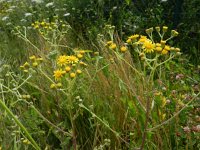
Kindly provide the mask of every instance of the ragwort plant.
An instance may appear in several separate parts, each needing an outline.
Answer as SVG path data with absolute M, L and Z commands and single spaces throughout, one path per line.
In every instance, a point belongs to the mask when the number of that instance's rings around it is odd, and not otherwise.
M 138 117 L 139 119 L 134 119 L 140 131 L 135 131 L 140 138 L 142 133 L 142 138 L 136 139 L 131 141 L 133 142 L 131 146 L 135 147 L 139 147 L 138 143 L 141 143 L 140 148 L 142 150 L 145 146 L 157 148 L 157 146 L 161 148 L 165 147 L 169 149 L 168 145 L 162 142 L 162 134 L 166 135 L 166 139 L 170 137 L 166 134 L 169 131 L 165 128 L 161 131 L 155 130 L 158 128 L 163 128 L 163 125 L 167 124 L 173 120 L 181 112 L 187 108 L 189 104 L 195 100 L 199 95 L 199 93 L 192 98 L 187 104 L 183 105 L 178 108 L 177 113 L 169 115 L 167 113 L 169 110 L 169 99 L 161 92 L 157 86 L 157 81 L 162 81 L 165 77 L 165 70 L 166 64 L 169 64 L 175 56 L 179 56 L 181 54 L 179 48 L 173 47 L 168 44 L 170 40 L 178 35 L 178 32 L 174 30 L 171 31 L 169 38 L 166 38 L 168 27 L 164 26 L 161 30 L 159 26 L 154 29 L 157 33 L 158 37 L 153 33 L 153 28 L 147 29 L 146 32 L 148 36 L 140 35 L 133 35 L 129 37 L 125 44 L 117 38 L 116 42 L 110 41 L 106 42 L 106 46 L 110 50 L 102 52 L 105 53 L 104 57 L 110 60 L 109 68 L 111 73 L 118 77 L 118 81 L 114 80 L 109 78 L 108 80 L 114 84 L 114 82 L 118 82 L 120 90 L 118 88 L 118 92 L 112 95 L 118 96 L 118 98 L 114 97 L 112 99 L 118 99 L 118 104 L 124 96 L 120 94 L 125 89 L 126 96 L 131 95 L 128 99 L 128 107 L 133 113 L 136 118 Z M 132 61 L 130 58 L 130 51 L 134 57 Z M 113 92 L 114 92 L 116 88 L 109 85 Z M 156 144 L 152 142 L 156 139 L 160 139 L 156 143 Z M 135 81 L 129 77 L 134 75 Z M 178 105 L 183 102 L 179 99 Z M 134 74 L 129 73 L 131 69 Z M 104 42 L 100 37 L 100 41 Z M 110 76 L 105 74 L 107 78 Z M 132 135 L 134 132 L 129 133 Z M 127 71 L 127 66 L 129 67 Z M 152 141 L 153 137 L 155 139 Z M 135 61 L 135 63 L 131 62 Z M 133 99 L 133 101 L 129 99 Z M 136 99 L 136 103 L 134 102 Z M 135 59 L 138 61 L 133 60 Z
M 15 82 L 14 87 L 10 86 L 10 82 L 1 82 L 1 93 L 3 97 L 0 105 L 6 110 L 15 121 L 20 132 L 15 137 L 21 141 L 17 143 L 23 143 L 28 149 L 30 144 L 36 149 L 52 149 L 59 148 L 64 149 L 67 147 L 71 149 L 123 149 L 143 148 L 153 149 L 172 148 L 168 139 L 171 134 L 167 128 L 169 123 L 176 119 L 179 114 L 184 110 L 198 97 L 199 93 L 192 97 L 190 101 L 185 104 L 179 99 L 179 106 L 174 111 L 169 113 L 169 109 L 170 104 L 166 94 L 158 88 L 157 81 L 165 79 L 165 72 L 166 64 L 170 63 L 173 58 L 180 55 L 180 49 L 169 45 L 170 40 L 178 35 L 177 31 L 173 30 L 168 34 L 168 29 L 165 25 L 161 30 L 160 27 L 152 28 L 146 30 L 147 36 L 137 34 L 129 36 L 125 43 L 118 36 L 114 36 L 114 26 L 105 26 L 105 34 L 98 37 L 98 47 L 100 51 L 92 53 L 90 50 L 77 49 L 73 49 L 68 46 L 60 43 L 65 43 L 68 27 L 58 20 L 55 24 L 45 20 L 40 22 L 34 22 L 32 26 L 43 40 L 43 45 L 47 45 L 48 49 L 46 51 L 37 46 L 28 38 L 27 27 L 19 27 L 15 28 L 15 33 L 33 48 L 27 62 L 24 63 L 20 66 L 21 72 L 17 77 L 13 72 L 10 76 Z M 22 123 L 9 110 L 5 103 L 9 103 L 5 98 L 5 93 L 9 93 L 14 101 L 14 106 L 22 107 L 30 108 L 35 113 L 34 118 L 41 121 L 34 124 L 38 127 L 34 130 L 40 130 L 41 134 L 37 133 L 35 137 L 29 128 L 28 120 L 23 122 L 27 125 L 27 130 Z M 105 42 L 108 37 L 112 41 Z M 62 32 L 63 26 L 67 29 Z M 169 39 L 165 36 L 170 34 Z M 63 48 L 68 49 L 63 52 Z M 167 141 L 165 144 L 162 139 Z M 43 135 L 46 140 L 42 139 Z

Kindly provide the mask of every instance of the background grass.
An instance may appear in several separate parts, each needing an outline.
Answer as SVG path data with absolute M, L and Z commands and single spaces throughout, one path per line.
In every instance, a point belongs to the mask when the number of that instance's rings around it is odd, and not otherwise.
M 170 149 L 174 150 L 189 149 L 199 149 L 199 124 L 200 120 L 199 113 L 199 75 L 200 71 L 199 64 L 199 26 L 198 17 L 199 11 L 198 0 L 190 1 L 179 1 L 175 0 L 163 2 L 157 0 L 149 1 L 132 1 L 126 0 L 115 1 L 105 0 L 91 1 L 87 0 L 53 1 L 35 1 L 23 0 L 19 2 L 14 0 L 8 1 L 2 0 L 0 4 L 0 58 L 0 99 L 2 103 L 0 113 L 0 149 L 4 150 L 35 149 L 84 149 L 93 150 L 114 149 Z M 145 34 L 145 29 L 154 26 L 161 26 L 166 25 L 171 29 L 175 29 L 179 32 L 179 36 L 168 44 L 180 47 L 182 55 L 166 63 L 155 72 L 154 78 L 150 80 L 150 69 L 144 70 L 144 63 L 130 45 L 128 51 L 122 54 L 108 49 L 105 45 L 107 41 L 113 40 L 119 47 L 125 45 L 127 37 L 133 34 Z M 85 50 L 83 61 L 88 67 L 81 67 L 82 74 L 72 80 L 67 76 L 61 80 L 63 88 L 53 89 L 49 86 L 54 82 L 53 72 L 58 67 L 56 62 L 59 55 L 74 55 L 81 50 Z M 27 74 L 19 67 L 27 61 L 31 64 L 30 56 L 43 57 L 43 62 L 37 67 L 30 67 Z M 58 26 L 52 30 L 43 28 L 35 29 L 31 24 L 37 21 L 53 22 Z M 149 99 L 152 100 L 149 114 L 147 108 Z M 11 116 L 8 110 L 15 115 Z

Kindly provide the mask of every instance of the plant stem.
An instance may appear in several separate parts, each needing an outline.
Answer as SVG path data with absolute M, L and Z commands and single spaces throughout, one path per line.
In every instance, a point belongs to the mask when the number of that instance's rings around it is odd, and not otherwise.
M 33 147 L 37 150 L 42 150 L 40 148 L 30 134 L 27 130 L 23 125 L 11 111 L 5 104 L 6 103 L 2 102 L 1 98 L 0 100 L 0 104 L 5 110 L 14 120 L 19 127 L 20 127 L 22 131 L 24 131 L 25 134 L 29 140 L 32 144 Z

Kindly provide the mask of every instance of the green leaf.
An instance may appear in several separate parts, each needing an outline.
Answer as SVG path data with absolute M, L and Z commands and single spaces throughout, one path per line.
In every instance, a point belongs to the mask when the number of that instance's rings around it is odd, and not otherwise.
M 125 0 L 128 6 L 130 4 L 131 0 Z

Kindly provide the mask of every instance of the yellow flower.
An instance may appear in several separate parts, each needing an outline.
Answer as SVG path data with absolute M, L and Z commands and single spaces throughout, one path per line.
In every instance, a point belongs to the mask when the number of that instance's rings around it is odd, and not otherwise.
M 37 29 L 39 28 L 39 25 L 34 25 L 34 28 Z
M 68 65 L 65 69 L 66 72 L 69 72 L 71 69 Z
M 85 52 L 84 50 L 80 50 L 79 53 L 83 55 Z
M 163 45 L 167 44 L 165 43 L 167 42 L 163 40 L 162 39 L 160 43 Z
M 156 47 L 155 50 L 160 52 L 161 50 L 162 52 L 162 47 Z
M 61 70 L 56 70 L 55 72 L 54 70 L 54 75 L 53 75 L 55 78 L 55 80 L 59 80 L 63 75 L 63 71 Z
M 55 84 L 51 84 L 50 87 L 52 89 L 56 88 L 56 85 Z
M 158 26 L 154 28 L 157 30 L 155 31 L 160 32 L 160 27 Z
M 62 83 L 58 83 L 57 82 L 56 87 L 60 87 L 58 88 L 62 87 Z
M 43 61 L 43 58 L 40 57 L 40 58 L 35 59 L 38 61 Z
M 113 42 L 112 41 L 108 41 L 106 45 L 110 46 Z
M 25 62 L 23 66 L 26 67 L 28 67 L 30 64 L 27 62 Z
M 127 39 L 129 40 L 125 41 L 129 44 L 132 42 L 131 39 Z
M 111 44 L 109 48 L 112 49 L 116 49 L 116 47 L 117 47 L 115 43 Z
M 23 69 L 24 69 L 24 65 L 21 65 L 20 68 Z
M 63 55 L 61 56 L 59 56 L 57 60 L 57 64 L 61 66 L 65 65 L 69 63 L 69 56 Z
M 153 41 L 148 40 L 146 40 L 143 45 L 144 52 L 149 53 L 153 52 L 155 47 L 155 44 L 151 42 Z
M 22 142 L 26 144 L 30 144 L 30 141 L 26 139 L 22 141 Z
M 87 66 L 87 64 L 81 61 L 80 64 L 80 65 Z
M 170 51 L 171 48 L 169 47 L 171 46 L 165 45 L 164 50 Z
M 146 55 L 144 53 L 140 53 L 139 56 L 140 57 L 144 57 Z
M 76 63 L 78 63 L 79 60 L 76 56 L 72 55 L 73 56 L 69 56 L 69 60 L 71 64 Z
M 149 34 L 151 34 L 153 32 L 153 28 L 152 27 L 148 29 L 146 29 L 146 33 Z
M 169 52 L 167 50 L 163 50 L 162 53 L 164 55 L 165 55 Z
M 175 36 L 173 37 L 178 36 L 179 33 L 177 31 L 173 30 L 171 30 L 171 36 Z
M 163 26 L 163 32 L 167 32 L 168 28 L 167 26 Z
M 37 56 L 33 55 L 28 58 L 31 60 L 35 60 L 37 58 L 35 57 Z
M 161 47 L 161 44 L 160 43 L 156 43 L 157 48 L 158 47 Z
M 37 62 L 33 62 L 32 65 L 33 67 L 37 67 L 38 65 L 38 63 Z
M 79 68 L 76 72 L 79 74 L 83 73 L 82 72 Z
M 142 36 L 141 34 L 139 41 L 139 42 L 144 43 L 147 39 L 147 37 L 146 36 Z
M 74 73 L 70 73 L 70 77 L 73 78 L 77 75 Z
M 180 52 L 180 48 L 175 48 L 175 51 Z
M 130 35 L 129 39 L 134 40 L 138 38 L 140 36 L 137 34 L 135 34 L 131 36 Z
M 22 70 L 26 73 L 28 73 L 28 70 Z
M 127 51 L 127 47 L 123 46 L 120 48 L 121 52 L 123 52 Z
M 45 24 L 45 22 L 43 21 L 40 23 L 43 27 Z
M 79 58 L 82 58 L 84 56 L 81 54 L 77 54 L 78 59 Z

